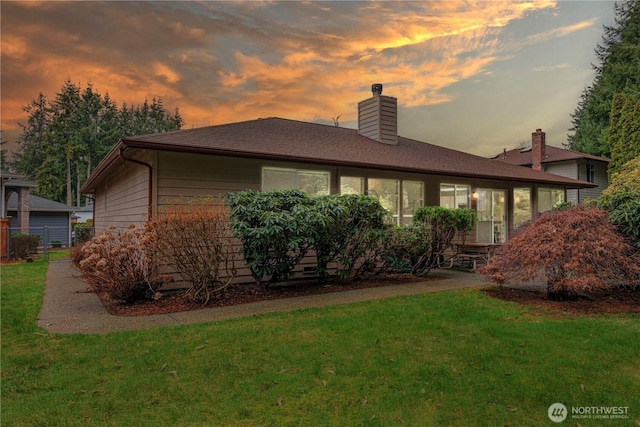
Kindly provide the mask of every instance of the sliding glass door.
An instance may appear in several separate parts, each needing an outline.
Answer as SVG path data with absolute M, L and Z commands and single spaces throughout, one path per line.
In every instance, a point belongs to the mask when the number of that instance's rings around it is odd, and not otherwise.
M 478 189 L 477 214 L 478 212 L 477 235 L 477 241 L 481 243 L 487 243 L 492 244 L 505 242 L 507 237 L 507 211 L 506 190 L 484 189 Z

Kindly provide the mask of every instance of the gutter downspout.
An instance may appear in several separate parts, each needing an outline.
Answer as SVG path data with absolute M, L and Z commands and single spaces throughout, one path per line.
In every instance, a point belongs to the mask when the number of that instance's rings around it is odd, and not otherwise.
M 153 169 L 152 165 L 132 158 L 125 157 L 124 152 L 129 147 L 121 146 L 119 152 L 119 156 L 122 160 L 138 164 L 147 167 L 148 171 L 148 178 L 149 182 L 148 189 L 148 221 L 152 219 L 152 206 L 153 184 Z M 95 202 L 94 204 L 94 210 L 95 208 Z

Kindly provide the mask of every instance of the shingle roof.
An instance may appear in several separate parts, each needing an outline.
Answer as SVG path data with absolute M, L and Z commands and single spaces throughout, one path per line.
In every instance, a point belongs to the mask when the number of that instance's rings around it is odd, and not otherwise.
M 513 165 L 438 146 L 399 136 L 397 145 L 386 145 L 358 134 L 358 130 L 278 118 L 269 118 L 200 128 L 125 138 L 120 141 L 98 167 L 82 189 L 90 193 L 103 171 L 117 160 L 118 151 L 123 147 L 228 155 L 367 167 L 381 169 L 483 178 L 544 182 L 579 187 L 592 187 L 592 184 Z
M 610 160 L 606 158 L 592 155 L 571 150 L 563 149 L 554 146 L 546 145 L 546 156 L 542 161 L 542 163 L 550 163 L 562 161 L 586 159 L 604 162 L 608 163 Z M 496 160 L 511 164 L 523 166 L 530 166 L 532 163 L 532 157 L 531 148 L 526 149 L 514 149 L 498 155 L 493 158 Z
M 70 206 L 48 199 L 36 195 L 30 194 L 29 197 L 29 207 L 30 211 L 39 212 L 74 212 L 80 209 L 74 206 Z M 18 196 L 16 193 L 12 193 L 9 198 L 7 205 L 7 210 L 16 211 L 18 206 Z

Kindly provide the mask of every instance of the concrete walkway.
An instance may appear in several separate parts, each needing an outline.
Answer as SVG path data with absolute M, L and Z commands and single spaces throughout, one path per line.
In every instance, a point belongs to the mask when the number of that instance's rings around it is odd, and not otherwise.
M 445 269 L 431 272 L 443 279 L 389 286 L 265 301 L 234 306 L 211 308 L 193 311 L 138 317 L 128 317 L 114 316 L 107 313 L 98 296 L 88 289 L 88 285 L 81 281 L 79 272 L 66 260 L 50 261 L 47 277 L 43 303 L 38 320 L 38 325 L 54 333 L 104 334 L 117 331 L 146 329 L 171 325 L 181 325 L 243 317 L 265 313 L 353 303 L 405 295 L 411 295 L 486 285 L 487 281 L 478 274 Z

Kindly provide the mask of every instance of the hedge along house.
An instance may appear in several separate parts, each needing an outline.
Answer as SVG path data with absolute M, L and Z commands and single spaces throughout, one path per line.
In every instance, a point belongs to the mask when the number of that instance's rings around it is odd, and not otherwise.
M 300 188 L 311 194 L 346 193 L 364 193 L 377 196 L 391 211 L 397 224 L 409 224 L 416 208 L 425 205 L 471 208 L 479 212 L 479 221 L 469 239 L 486 243 L 504 242 L 516 226 L 551 208 L 553 202 L 564 199 L 567 189 L 592 188 L 593 184 L 489 159 L 403 137 L 397 135 L 397 99 L 382 95 L 382 85 L 373 85 L 373 96 L 358 104 L 359 126 L 357 130 L 272 117 L 242 122 L 121 139 L 101 162 L 82 188 L 82 192 L 94 195 L 94 222 L 97 233 L 111 225 L 124 229 L 131 224 L 142 225 L 147 217 L 173 200 L 205 196 L 216 196 L 247 189 L 262 191 L 275 189 Z
M 608 186 L 608 178 L 607 171 L 610 160 L 606 158 L 546 145 L 546 133 L 539 129 L 532 133 L 532 142 L 531 147 L 509 150 L 505 149 L 503 153 L 495 156 L 494 159 L 503 162 L 527 167 L 570 178 L 582 180 L 595 184 L 593 188 L 576 188 L 567 190 L 566 201 L 574 203 L 581 203 L 589 199 L 597 199 Z

